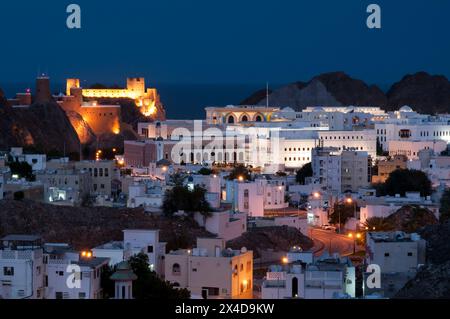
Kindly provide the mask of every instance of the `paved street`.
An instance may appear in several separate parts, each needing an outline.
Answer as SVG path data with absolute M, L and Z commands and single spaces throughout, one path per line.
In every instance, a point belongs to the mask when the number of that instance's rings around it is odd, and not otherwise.
M 320 229 L 312 228 L 309 235 L 311 236 L 315 243 L 315 247 L 314 248 L 316 257 L 322 254 L 326 251 L 333 253 L 338 253 L 342 256 L 349 255 L 353 253 L 354 241 L 346 236 L 338 234 L 332 231 L 327 231 Z

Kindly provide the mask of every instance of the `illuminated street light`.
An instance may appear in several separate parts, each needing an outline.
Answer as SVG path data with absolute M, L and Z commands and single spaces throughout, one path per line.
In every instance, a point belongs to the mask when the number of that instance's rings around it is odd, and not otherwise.
M 320 198 L 320 193 L 318 192 L 314 192 L 313 195 L 313 197 L 317 199 Z
M 283 257 L 282 259 L 282 263 L 285 264 L 289 263 L 288 262 L 288 258 L 287 257 Z
M 359 232 L 357 235 L 356 233 L 356 238 L 360 239 L 361 238 L 361 234 Z
M 241 174 L 238 178 L 239 181 L 243 181 L 244 179 L 244 178 Z
M 349 238 L 353 238 L 353 234 L 351 233 L 349 233 L 348 236 Z

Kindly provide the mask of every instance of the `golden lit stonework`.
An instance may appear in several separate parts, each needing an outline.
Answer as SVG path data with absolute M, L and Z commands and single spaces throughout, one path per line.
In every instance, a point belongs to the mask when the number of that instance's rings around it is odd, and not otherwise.
M 114 99 L 121 98 L 128 98 L 134 100 L 139 109 L 142 114 L 148 117 L 153 116 L 158 112 L 158 108 L 162 109 L 162 107 L 159 94 L 155 88 L 145 88 L 145 78 L 127 78 L 127 87 L 123 89 L 82 89 L 82 96 L 86 98 L 110 98 Z M 80 88 L 80 79 L 67 79 L 66 86 L 67 96 L 71 95 L 71 90 L 75 88 Z

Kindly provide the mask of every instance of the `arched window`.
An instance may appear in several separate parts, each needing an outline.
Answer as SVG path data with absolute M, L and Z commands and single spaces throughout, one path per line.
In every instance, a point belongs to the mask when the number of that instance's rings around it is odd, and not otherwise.
M 248 118 L 247 115 L 244 115 L 241 120 L 241 122 L 248 122 Z
M 173 264 L 172 269 L 172 274 L 175 275 L 180 275 L 181 271 L 181 268 L 179 264 L 178 263 L 174 263 L 176 264 Z
M 227 121 L 229 124 L 233 124 L 235 122 L 234 117 L 233 115 L 230 115 L 227 120 Z
M 255 119 L 256 122 L 262 122 L 262 116 L 261 115 L 257 115 Z

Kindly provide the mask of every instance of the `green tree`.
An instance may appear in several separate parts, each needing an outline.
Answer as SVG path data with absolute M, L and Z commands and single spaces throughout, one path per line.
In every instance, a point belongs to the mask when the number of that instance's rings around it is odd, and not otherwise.
M 443 194 L 440 201 L 440 222 L 443 223 L 450 219 L 450 189 L 446 189 Z
M 13 175 L 18 175 L 20 179 L 21 178 L 24 178 L 29 181 L 33 181 L 35 180 L 35 176 L 33 175 L 32 166 L 25 162 L 24 162 L 13 161 L 8 163 L 8 165 Z
M 183 186 L 185 180 L 187 176 L 185 174 L 181 173 L 175 173 L 170 176 L 170 181 L 173 185 L 178 186 Z
M 203 175 L 210 175 L 214 172 L 210 169 L 205 167 L 202 167 L 198 172 L 198 174 Z
M 384 151 L 382 146 L 380 142 L 378 137 L 377 136 L 376 143 L 376 155 L 379 156 L 385 156 L 386 154 L 386 152 Z
M 206 218 L 210 216 L 212 211 L 208 201 L 206 199 L 206 189 L 196 185 L 192 191 L 186 186 L 180 185 L 176 185 L 171 190 L 167 190 L 164 196 L 162 208 L 163 212 L 168 216 L 170 216 L 177 212 L 181 210 L 190 213 L 198 212 Z
M 341 224 L 342 225 L 340 226 L 345 225 L 348 220 L 349 219 L 353 217 L 354 217 L 355 211 L 354 203 L 350 204 L 344 203 L 336 203 L 333 208 L 333 212 L 330 215 L 329 223 L 334 224 L 339 224 L 339 220 Z
M 296 182 L 302 185 L 304 185 L 307 177 L 311 177 L 313 176 L 312 163 L 308 163 L 304 165 L 297 171 L 296 176 Z
M 421 171 L 417 170 L 399 169 L 392 172 L 384 184 L 379 184 L 377 187 L 377 193 L 379 196 L 383 196 L 387 195 L 394 196 L 398 194 L 405 197 L 406 192 L 420 192 L 421 196 L 427 196 L 431 195 L 432 191 L 432 186 L 430 181 L 425 173 Z

